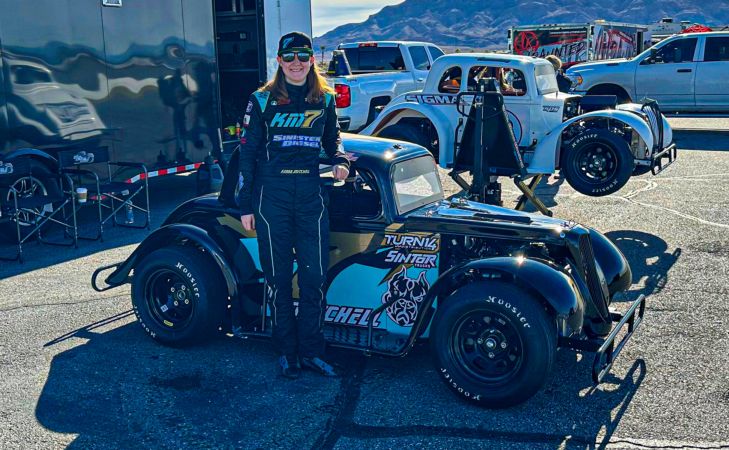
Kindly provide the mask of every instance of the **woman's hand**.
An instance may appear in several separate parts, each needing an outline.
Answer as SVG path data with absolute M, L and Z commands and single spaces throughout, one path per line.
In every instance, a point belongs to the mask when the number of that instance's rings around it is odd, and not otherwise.
M 255 219 L 253 214 L 247 214 L 249 215 L 245 215 L 241 216 L 241 222 L 243 227 L 246 231 L 250 231 L 255 230 Z
M 349 174 L 349 170 L 346 166 L 342 165 L 335 165 L 332 170 L 333 172 L 334 178 L 339 181 L 345 180 Z

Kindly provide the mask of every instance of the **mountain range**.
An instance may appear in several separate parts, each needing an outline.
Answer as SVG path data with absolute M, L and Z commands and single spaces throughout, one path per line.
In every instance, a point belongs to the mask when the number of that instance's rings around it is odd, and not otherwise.
M 729 24 L 729 0 L 661 0 L 615 0 L 611 2 L 586 0 L 503 0 L 495 3 L 482 0 L 406 0 L 398 5 L 388 6 L 361 23 L 351 23 L 337 27 L 314 40 L 315 48 L 323 46 L 329 51 L 342 42 L 377 40 L 404 40 L 429 41 L 444 47 L 489 49 L 506 48 L 507 28 L 518 25 L 556 23 L 582 23 L 600 19 L 611 21 L 644 24 L 654 23 L 665 17 L 716 26 Z

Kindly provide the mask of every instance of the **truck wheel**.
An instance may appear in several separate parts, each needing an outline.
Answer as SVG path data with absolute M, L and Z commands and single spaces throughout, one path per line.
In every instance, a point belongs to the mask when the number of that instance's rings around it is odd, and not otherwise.
M 589 196 L 603 196 L 611 194 L 619 190 L 626 184 L 634 170 L 635 164 L 634 159 L 628 144 L 619 136 L 609 131 L 601 129 L 595 129 L 586 131 L 574 138 L 564 147 L 561 162 L 561 170 L 566 180 L 576 191 Z
M 178 246 L 155 250 L 144 258 L 134 270 L 131 293 L 133 309 L 143 329 L 154 339 L 166 345 L 181 346 L 199 343 L 214 335 L 222 321 L 226 308 L 224 287 L 225 283 L 213 262 L 204 257 L 199 250 L 189 247 Z
M 50 195 L 55 196 L 60 193 L 60 187 L 55 179 L 51 178 L 52 172 L 47 166 L 41 163 L 31 160 L 32 176 L 24 176 L 17 179 L 12 183 L 12 187 L 16 189 L 21 197 L 32 197 L 35 195 Z M 4 240 L 9 239 L 13 241 L 17 239 L 17 235 L 14 222 L 5 222 L 0 225 L 0 235 Z M 21 235 L 32 229 L 39 219 L 32 214 L 21 214 L 19 222 L 21 229 Z M 36 212 L 44 215 L 53 211 L 53 204 L 47 204 L 34 209 Z M 9 190 L 3 193 L 1 203 L 12 204 L 14 200 Z
M 432 145 L 427 135 L 419 130 L 416 126 L 408 124 L 396 124 L 385 127 L 377 136 L 378 137 L 404 141 L 416 144 L 421 146 L 432 152 Z
M 437 310 L 430 339 L 437 370 L 451 389 L 461 397 L 488 408 L 504 408 L 521 403 L 536 393 L 544 383 L 554 363 L 557 341 L 556 323 L 534 296 L 506 282 L 487 282 L 466 285 L 447 298 Z

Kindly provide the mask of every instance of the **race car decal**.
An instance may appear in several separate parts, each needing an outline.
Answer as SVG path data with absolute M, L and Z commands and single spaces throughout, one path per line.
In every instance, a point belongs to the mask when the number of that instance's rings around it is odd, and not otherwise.
M 423 268 L 429 269 L 437 267 L 437 254 L 439 247 L 439 241 L 437 237 L 430 235 L 400 234 L 386 234 L 382 244 L 387 249 L 386 253 L 385 262 L 403 265 L 411 265 L 417 268 Z
M 406 268 L 402 266 L 401 270 L 387 282 L 387 290 L 381 298 L 383 305 L 394 300 L 393 304 L 386 308 L 386 312 L 391 319 L 401 327 L 412 327 L 416 319 L 420 303 L 423 301 L 430 286 L 426 278 L 426 271 L 421 271 L 417 278 L 408 277 Z
M 335 305 L 328 305 L 324 317 L 324 321 L 328 323 L 333 323 L 350 325 L 360 327 L 368 327 L 369 317 L 372 315 L 373 309 L 369 308 L 354 307 Z M 379 313 L 373 318 L 373 326 L 378 327 L 382 325 L 379 319 L 381 313 Z
M 454 95 L 443 95 L 421 94 L 409 94 L 405 96 L 405 100 L 409 102 L 414 102 L 422 104 L 439 105 L 453 105 L 457 103 L 457 97 Z

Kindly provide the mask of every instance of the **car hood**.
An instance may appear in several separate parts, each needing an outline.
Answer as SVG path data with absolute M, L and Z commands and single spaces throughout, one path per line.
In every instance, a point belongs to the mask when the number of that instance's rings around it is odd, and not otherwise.
M 622 58 L 618 59 L 613 59 L 582 63 L 571 67 L 566 72 L 567 75 L 589 71 L 598 69 L 602 71 L 605 70 L 610 70 L 610 68 L 618 68 L 623 67 L 627 64 L 631 64 L 633 60 Z
M 502 237 L 510 235 L 528 237 L 552 238 L 559 239 L 561 233 L 577 226 L 574 222 L 532 213 L 528 213 L 461 199 L 453 199 L 438 202 L 413 211 L 406 216 L 405 225 L 408 230 L 417 231 L 436 231 L 457 234 L 482 235 L 497 234 Z

